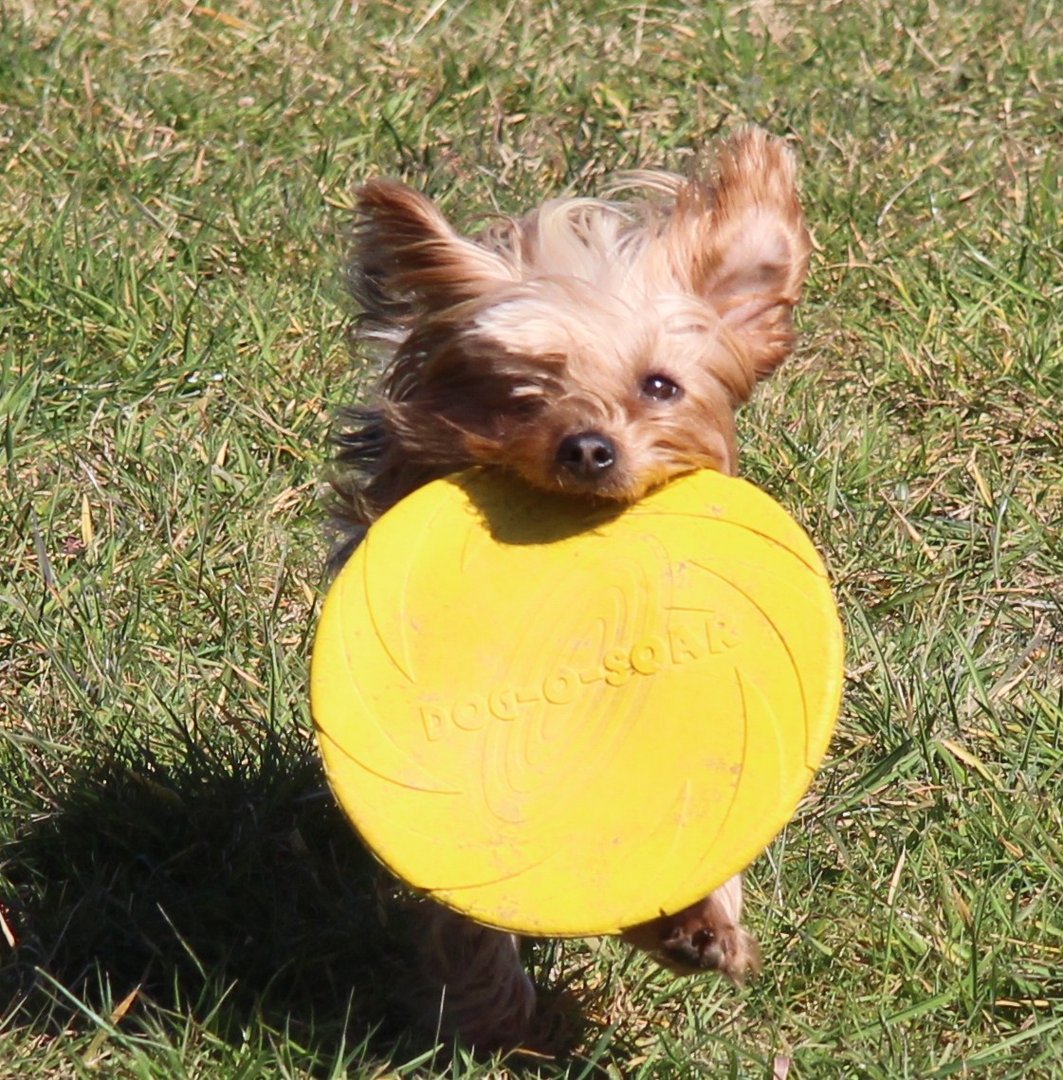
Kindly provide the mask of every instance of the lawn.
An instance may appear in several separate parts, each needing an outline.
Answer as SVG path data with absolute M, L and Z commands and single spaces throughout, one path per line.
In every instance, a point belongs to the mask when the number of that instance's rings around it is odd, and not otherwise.
M 1063 356 L 1058 312 L 1063 304 L 1063 49 L 1055 3 L 748 0 L 744 3 L 372 2 L 0 0 L 0 1077 L 686 1077 L 1037 1078 L 1063 1075 Z M 562 1029 L 556 1053 L 483 1061 L 411 1036 L 395 998 L 409 944 L 386 934 L 371 861 L 330 801 L 316 756 L 308 708 L 307 657 L 325 580 L 320 484 L 332 411 L 371 390 L 373 373 L 349 351 L 343 268 L 354 188 L 367 176 L 396 175 L 433 195 L 460 223 L 522 208 L 548 194 L 592 193 L 609 172 L 651 164 L 689 170 L 712 136 L 752 121 L 793 141 L 815 248 L 796 355 L 741 418 L 744 471 L 804 523 L 831 568 L 847 634 L 846 703 L 828 760 L 794 821 L 749 872 L 749 922 L 764 946 L 764 974 L 739 991 L 714 977 L 681 982 L 607 942 L 534 943 L 530 962 Z

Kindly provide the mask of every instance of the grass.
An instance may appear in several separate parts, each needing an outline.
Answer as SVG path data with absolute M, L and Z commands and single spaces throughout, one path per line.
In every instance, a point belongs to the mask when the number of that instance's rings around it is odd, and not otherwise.
M 1063 538 L 1063 398 L 1059 9 L 1051 2 L 617 4 L 368 4 L 223 0 L 218 4 L 7 0 L 0 10 L 0 1076 L 155 1077 L 373 1076 L 766 1077 L 788 1065 L 790 1078 L 1053 1077 L 1063 1054 Z M 460 221 L 594 185 L 611 170 L 659 162 L 683 169 L 712 132 L 756 121 L 795 140 L 816 250 L 798 356 L 743 417 L 746 472 L 803 520 L 832 567 L 848 633 L 848 689 L 838 736 L 801 814 L 750 872 L 751 920 L 766 949 L 766 973 L 746 990 L 676 981 L 605 942 L 541 943 L 532 960 L 546 989 L 582 1003 L 574 1047 L 556 1057 L 487 1063 L 413 1042 L 390 998 L 398 962 L 379 922 L 369 862 L 325 793 L 311 737 L 305 676 L 324 553 L 316 498 L 331 410 L 369 385 L 347 350 L 340 272 L 353 185 L 368 175 L 397 174 L 436 196 Z

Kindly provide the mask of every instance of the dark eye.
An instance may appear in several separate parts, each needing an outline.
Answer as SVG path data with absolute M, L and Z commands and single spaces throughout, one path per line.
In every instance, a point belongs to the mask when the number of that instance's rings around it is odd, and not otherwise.
M 654 373 L 647 376 L 643 379 L 640 389 L 642 395 L 651 400 L 659 402 L 674 401 L 682 397 L 683 391 L 679 385 L 669 378 L 661 374 Z
M 507 407 L 507 413 L 520 420 L 530 419 L 542 411 L 544 403 L 541 389 L 537 387 L 532 390 L 527 388 L 517 387 L 510 395 Z
M 521 421 L 531 420 L 535 417 L 542 411 L 543 403 L 540 399 L 532 398 L 519 398 L 514 400 L 510 406 L 509 411 L 514 418 Z

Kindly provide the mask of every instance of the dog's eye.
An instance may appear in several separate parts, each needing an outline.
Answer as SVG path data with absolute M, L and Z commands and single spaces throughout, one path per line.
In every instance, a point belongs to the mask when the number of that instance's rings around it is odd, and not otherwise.
M 681 387 L 671 379 L 661 374 L 654 373 L 647 376 L 643 379 L 640 390 L 643 396 L 651 400 L 660 402 L 675 401 L 682 397 L 683 391 Z
M 507 411 L 514 417 L 520 420 L 525 420 L 533 418 L 541 412 L 544 404 L 541 396 L 535 395 L 517 395 L 511 397 Z

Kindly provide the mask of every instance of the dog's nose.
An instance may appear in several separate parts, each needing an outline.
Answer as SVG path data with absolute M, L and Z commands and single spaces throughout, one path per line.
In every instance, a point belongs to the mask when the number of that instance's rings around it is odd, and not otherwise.
M 558 465 L 580 479 L 591 480 L 598 478 L 612 468 L 616 460 L 616 445 L 606 436 L 596 431 L 587 431 L 567 436 L 557 446 L 556 461 Z

